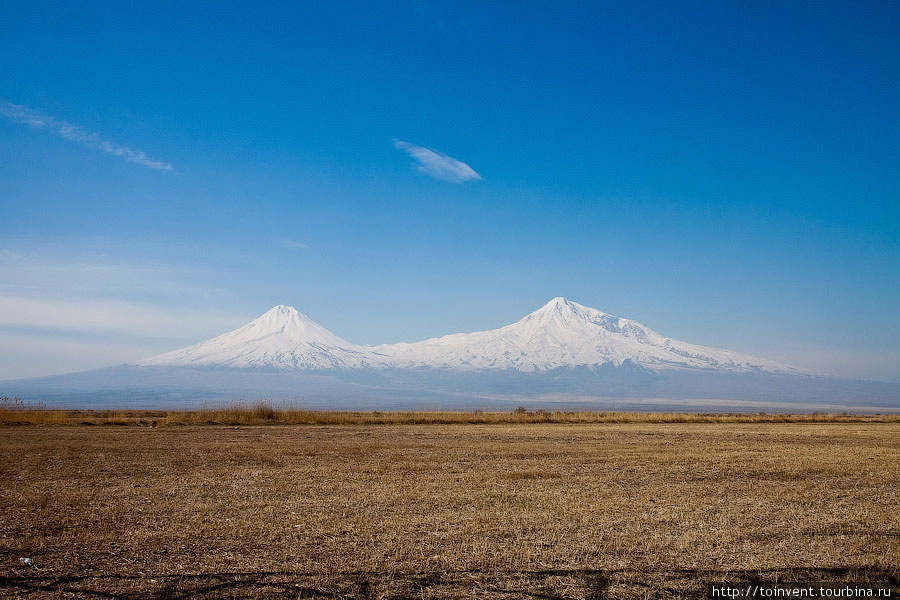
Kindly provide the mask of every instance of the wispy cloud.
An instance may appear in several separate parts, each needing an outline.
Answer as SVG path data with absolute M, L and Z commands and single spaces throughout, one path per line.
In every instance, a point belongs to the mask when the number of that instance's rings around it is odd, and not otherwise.
M 96 336 L 113 335 L 125 335 L 146 340 L 165 338 L 195 341 L 236 327 L 249 320 L 253 315 L 236 315 L 206 308 L 187 308 L 155 305 L 129 301 L 91 298 L 73 299 L 55 299 L 21 296 L 0 296 L 0 328 L 36 329 L 47 331 L 88 333 Z
M 395 139 L 393 143 L 394 147 L 405 152 L 416 161 L 418 170 L 429 175 L 434 178 L 453 183 L 460 183 L 475 180 L 482 180 L 481 176 L 467 164 L 454 158 L 435 150 L 419 146 L 400 140 Z
M 208 269 L 185 258 L 190 249 L 183 246 L 184 255 L 177 257 L 151 257 L 145 245 L 140 248 L 137 256 L 130 255 L 127 244 L 109 244 L 107 251 L 102 252 L 74 243 L 66 243 L 55 246 L 48 242 L 47 247 L 37 250 L 27 249 L 0 249 L 0 295 L 34 294 L 50 298 L 87 296 L 152 298 L 162 301 L 176 301 L 190 297 L 202 302 L 207 298 L 223 293 L 222 278 L 227 276 L 220 268 Z
M 310 249 L 309 245 L 304 243 L 291 240 L 282 240 L 281 245 L 288 248 L 299 249 Z
M 117 144 L 93 132 L 87 131 L 80 127 L 62 120 L 42 113 L 34 109 L 4 100 L 0 100 L 0 114 L 11 121 L 24 124 L 36 129 L 46 130 L 66 140 L 71 141 L 87 148 L 103 151 L 126 160 L 149 168 L 168 171 L 172 170 L 171 164 L 150 159 L 143 151 Z

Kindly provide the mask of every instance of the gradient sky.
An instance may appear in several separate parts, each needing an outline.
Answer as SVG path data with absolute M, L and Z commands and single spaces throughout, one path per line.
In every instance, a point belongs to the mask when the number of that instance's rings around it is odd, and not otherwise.
M 0 11 L 0 379 L 48 374 L 121 363 L 192 343 L 240 325 L 278 303 L 290 304 L 356 343 L 383 343 L 502 326 L 557 296 L 634 319 L 677 339 L 779 359 L 828 374 L 900 381 L 900 2 L 701 2 L 545 3 L 427 2 L 369 3 L 47 3 L 4 1 Z

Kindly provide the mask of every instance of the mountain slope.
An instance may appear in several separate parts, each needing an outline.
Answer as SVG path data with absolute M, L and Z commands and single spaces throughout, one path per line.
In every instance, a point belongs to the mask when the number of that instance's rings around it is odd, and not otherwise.
M 344 340 L 290 306 L 278 305 L 245 326 L 192 346 L 146 359 L 134 364 L 141 366 L 215 367 L 249 369 L 274 369 L 323 370 L 357 368 L 372 364 L 371 350 Z
M 742 372 L 758 371 L 797 374 L 802 372 L 790 366 L 733 352 L 680 342 L 658 333 L 637 322 L 613 316 L 558 297 L 513 324 L 494 330 L 450 335 L 414 343 L 402 343 L 377 346 L 374 350 L 382 357 L 381 362 L 396 368 L 435 367 L 469 370 L 493 369 L 526 371 L 546 371 L 562 367 L 594 366 L 610 364 L 618 367 L 628 361 L 654 371 L 665 369 L 697 369 Z

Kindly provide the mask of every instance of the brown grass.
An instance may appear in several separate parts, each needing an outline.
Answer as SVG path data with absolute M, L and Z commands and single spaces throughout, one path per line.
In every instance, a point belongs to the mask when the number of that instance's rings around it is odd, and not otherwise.
M 702 597 L 708 581 L 838 580 L 900 585 L 900 423 L 633 423 L 446 426 L 442 425 L 207 427 L 0 427 L 0 597 L 57 598 L 536 598 L 540 599 Z M 33 556 L 36 569 L 18 568 L 19 556 Z
M 318 411 L 276 406 L 265 402 L 246 404 L 236 403 L 185 411 L 107 410 L 58 410 L 28 406 L 0 398 L 0 425 L 130 425 L 143 426 L 204 425 L 446 425 L 465 424 L 537 424 L 680 423 L 900 423 L 900 414 L 811 413 L 803 414 L 761 413 L 687 413 L 591 411 L 556 411 L 519 409 L 507 412 L 413 411 Z

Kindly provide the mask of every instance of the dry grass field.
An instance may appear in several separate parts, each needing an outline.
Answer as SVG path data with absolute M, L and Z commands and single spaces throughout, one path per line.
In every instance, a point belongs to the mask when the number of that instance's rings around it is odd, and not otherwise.
M 16 398 L 0 397 L 0 425 L 36 425 L 40 426 L 81 425 L 173 426 L 190 425 L 393 425 L 428 424 L 432 425 L 469 424 L 525 424 L 548 423 L 562 424 L 659 423 L 900 423 L 900 414 L 808 413 L 797 414 L 760 412 L 755 414 L 723 413 L 581 411 L 552 411 L 522 407 L 513 411 L 501 412 L 481 411 L 320 411 L 277 406 L 264 402 L 247 404 L 233 403 L 190 410 L 84 410 L 48 409 L 41 404 L 33 405 Z
M 193 598 L 644 598 L 705 596 L 708 581 L 867 581 L 898 586 L 900 572 L 900 422 L 869 420 L 854 422 L 529 423 L 515 424 L 184 426 L 129 427 L 97 426 L 0 426 L 0 597 L 164 599 Z M 19 567 L 18 557 L 33 556 L 35 568 Z

